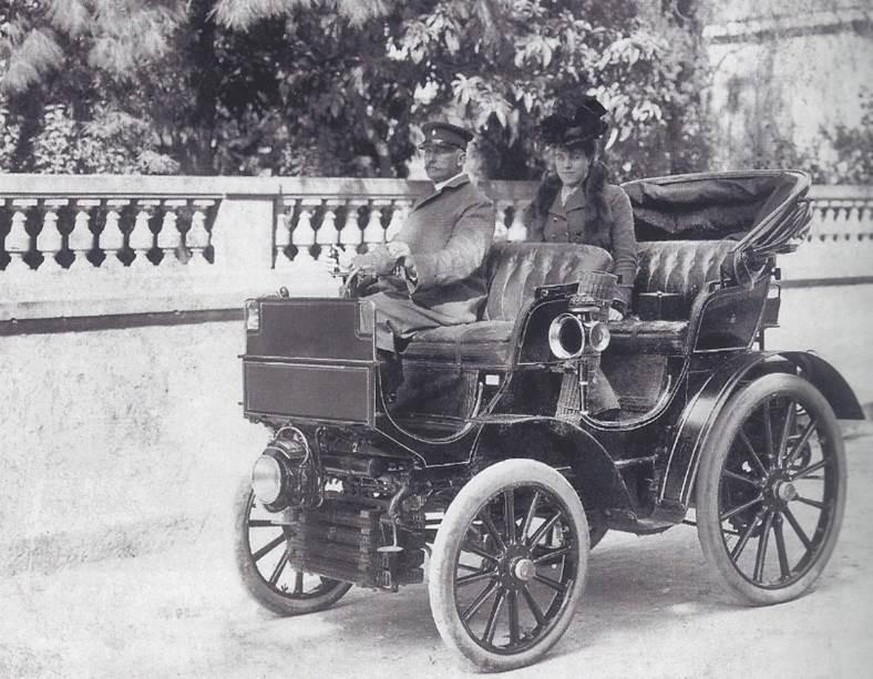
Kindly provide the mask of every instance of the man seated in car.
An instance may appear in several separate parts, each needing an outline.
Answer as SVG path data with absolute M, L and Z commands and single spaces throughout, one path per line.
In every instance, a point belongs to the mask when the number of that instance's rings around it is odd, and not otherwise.
M 379 278 L 361 289 L 361 295 L 376 306 L 375 328 L 376 346 L 388 360 L 415 332 L 428 328 L 476 321 L 479 309 L 487 294 L 483 263 L 493 236 L 495 225 L 495 212 L 492 202 L 472 184 L 464 169 L 467 145 L 474 136 L 468 130 L 443 122 L 432 122 L 423 125 L 424 140 L 422 147 L 427 175 L 434 185 L 433 191 L 415 202 L 394 240 L 352 259 L 352 270 Z M 364 325 L 368 327 L 371 320 L 365 312 Z

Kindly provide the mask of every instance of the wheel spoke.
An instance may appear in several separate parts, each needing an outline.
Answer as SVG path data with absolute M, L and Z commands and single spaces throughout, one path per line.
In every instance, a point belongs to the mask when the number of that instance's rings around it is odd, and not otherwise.
M 487 531 L 496 541 L 498 549 L 501 551 L 505 550 L 505 544 L 503 538 L 494 524 L 491 518 L 483 513 L 480 518 Z
M 794 499 L 802 503 L 816 508 L 821 510 L 825 510 L 828 506 L 826 503 L 819 501 L 803 497 L 798 495 Z
M 811 416 L 810 421 L 796 444 L 786 462 L 785 467 L 788 468 L 792 465 L 797 458 L 803 448 L 807 443 L 810 437 L 817 425 L 817 418 Z
M 485 602 L 498 587 L 498 583 L 492 582 L 485 587 L 461 615 L 462 620 L 466 622 L 475 615 Z
M 733 562 L 736 563 L 743 551 L 762 516 L 762 511 L 759 511 L 754 520 L 747 526 L 745 531 L 731 552 L 730 557 Z
M 558 512 L 547 521 L 540 526 L 530 539 L 526 540 L 526 545 L 532 547 L 536 545 L 548 531 L 552 529 L 560 518 L 562 518 L 562 513 Z
M 746 448 L 750 458 L 759 469 L 763 476 L 767 475 L 768 471 L 744 430 L 741 427 L 738 432 L 738 436 L 739 438 Z
M 533 596 L 533 595 L 529 590 L 526 584 L 521 589 L 521 591 L 528 607 L 534 616 L 537 622 L 537 624 L 541 626 L 545 620 L 542 610 Z
M 783 580 L 788 578 L 790 572 L 783 530 L 783 519 L 781 513 L 777 513 L 774 518 L 774 533 L 778 556 L 781 576 Z
M 759 582 L 763 580 L 767 549 L 768 547 L 770 530 L 772 526 L 773 518 L 773 514 L 771 510 L 766 516 L 762 533 L 759 539 L 754 572 L 753 579 Z
M 827 466 L 827 460 L 823 460 L 811 465 L 791 475 L 791 479 L 794 480 L 808 478 L 817 471 Z
M 283 554 L 273 571 L 269 579 L 269 584 L 275 586 L 281 574 L 288 562 L 289 557 L 287 549 Z
M 543 584 L 549 587 L 562 594 L 566 591 L 567 586 L 565 584 L 542 575 L 538 573 L 534 575 L 534 579 Z
M 784 511 L 785 517 L 807 550 L 811 549 L 812 543 L 805 533 L 796 518 L 788 507 L 785 507 Z
M 498 557 L 488 552 L 482 548 L 474 544 L 467 540 L 461 546 L 462 551 L 466 551 L 474 554 L 495 564 L 498 562 Z
M 285 541 L 285 536 L 282 534 L 268 543 L 252 554 L 253 559 L 256 563 L 267 554 Z
M 295 577 L 294 588 L 293 593 L 298 595 L 303 593 L 304 575 L 303 571 L 295 571 Z
M 281 525 L 276 523 L 272 520 L 268 519 L 250 519 L 248 523 L 248 527 L 275 527 Z
M 745 503 L 736 507 L 721 515 L 720 516 L 720 521 L 724 521 L 729 519 L 747 509 L 761 502 L 764 496 L 760 493 L 759 495 Z
M 746 483 L 755 487 L 760 487 L 760 482 L 756 480 L 729 470 L 724 470 L 723 475 L 736 480 Z
M 539 501 L 540 493 L 537 489 L 534 493 L 520 533 L 520 538 L 524 541 L 531 526 L 536 513 L 536 511 Z
M 484 640 L 489 644 L 493 644 L 493 640 L 497 625 L 497 620 L 506 597 L 506 590 L 501 589 L 498 593 L 489 615 L 484 634 Z
M 534 559 L 533 562 L 536 565 L 542 565 L 550 563 L 568 554 L 572 551 L 572 545 L 569 544 L 548 552 Z
M 514 489 L 511 488 L 503 492 L 504 500 L 504 516 L 505 532 L 508 539 L 508 544 L 515 544 L 517 540 L 516 534 L 515 519 Z
M 792 399 L 788 403 L 787 410 L 781 433 L 777 455 L 777 459 L 779 463 L 786 462 L 788 444 L 788 440 L 795 426 L 796 410 L 796 404 Z
M 496 572 L 492 570 L 487 571 L 482 570 L 470 575 L 460 577 L 456 579 L 456 586 L 464 586 L 485 580 L 494 580 L 496 576 Z
M 519 643 L 519 615 L 517 595 L 514 590 L 507 591 L 508 605 L 509 628 L 510 634 L 510 645 L 514 647 Z

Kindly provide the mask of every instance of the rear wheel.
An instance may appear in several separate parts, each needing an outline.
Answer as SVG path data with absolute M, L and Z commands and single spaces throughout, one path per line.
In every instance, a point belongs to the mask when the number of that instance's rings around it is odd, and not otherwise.
M 247 481 L 239 492 L 236 508 L 235 553 L 237 566 L 243 583 L 249 593 L 256 601 L 269 610 L 280 615 L 299 615 L 325 609 L 334 604 L 351 588 L 351 584 L 296 570 L 289 565 L 287 551 L 287 541 L 291 535 L 292 527 L 275 523 L 276 514 L 268 512 L 255 498 Z
M 559 473 L 544 464 L 530 460 L 506 460 L 483 470 L 461 489 L 446 512 L 434 542 L 430 568 L 429 593 L 433 617 L 444 642 L 482 670 L 506 670 L 530 664 L 552 647 L 567 629 L 583 591 L 589 550 L 589 530 L 581 502 L 570 484 Z
M 757 605 L 777 603 L 798 597 L 811 587 L 832 555 L 841 525 L 846 495 L 846 464 L 841 429 L 829 404 L 816 388 L 796 375 L 770 374 L 753 381 L 734 395 L 716 421 L 703 454 L 697 482 L 697 530 L 704 554 L 730 592 L 742 602 Z

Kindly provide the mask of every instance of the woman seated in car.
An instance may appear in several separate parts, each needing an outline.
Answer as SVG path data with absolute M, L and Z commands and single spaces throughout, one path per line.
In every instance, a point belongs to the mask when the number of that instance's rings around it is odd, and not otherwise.
M 617 292 L 609 311 L 609 320 L 620 320 L 630 312 L 632 288 L 637 266 L 637 246 L 634 233 L 632 208 L 628 196 L 618 185 L 608 183 L 608 171 L 604 162 L 602 137 L 609 127 L 604 118 L 607 111 L 594 96 L 565 95 L 558 103 L 553 114 L 545 118 L 540 125 L 541 142 L 546 146 L 548 170 L 525 214 L 529 240 L 537 241 L 582 243 L 602 247 L 613 256 L 613 273 L 618 276 Z M 592 412 L 602 417 L 616 416 L 619 406 L 617 399 L 606 378 L 601 373 L 592 393 Z

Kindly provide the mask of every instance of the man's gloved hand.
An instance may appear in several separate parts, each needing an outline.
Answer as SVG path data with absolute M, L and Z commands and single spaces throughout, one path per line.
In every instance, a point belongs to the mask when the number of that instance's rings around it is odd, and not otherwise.
M 387 246 L 378 246 L 368 253 L 354 256 L 351 261 L 352 268 L 369 274 L 385 276 L 393 272 L 397 257 L 391 254 Z
M 396 260 L 401 258 L 411 256 L 411 251 L 409 245 L 402 241 L 392 241 L 387 244 L 386 247 L 388 251 Z

